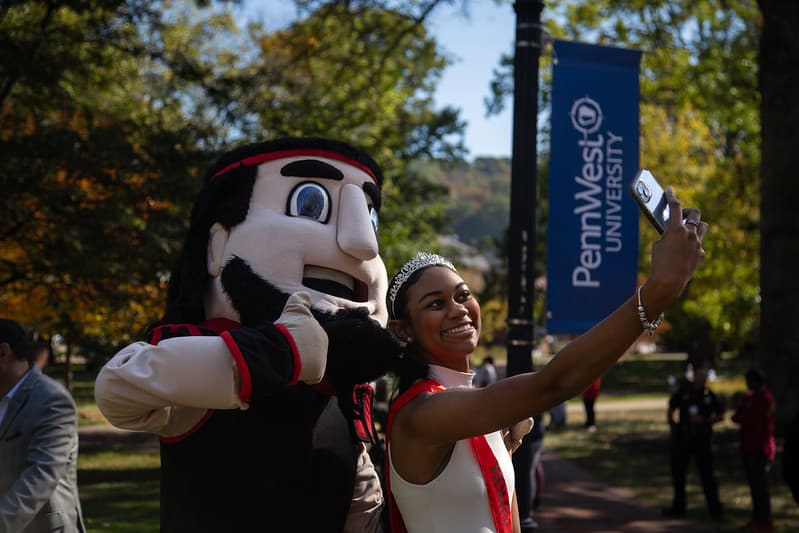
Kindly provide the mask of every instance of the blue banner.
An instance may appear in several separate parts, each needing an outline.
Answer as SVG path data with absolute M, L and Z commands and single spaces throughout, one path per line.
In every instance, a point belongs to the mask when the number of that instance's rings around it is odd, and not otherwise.
M 547 333 L 583 333 L 600 321 L 633 294 L 637 280 L 639 212 L 627 190 L 639 166 L 639 75 L 640 51 L 562 41 L 554 41 L 551 131 L 551 148 L 547 250 Z

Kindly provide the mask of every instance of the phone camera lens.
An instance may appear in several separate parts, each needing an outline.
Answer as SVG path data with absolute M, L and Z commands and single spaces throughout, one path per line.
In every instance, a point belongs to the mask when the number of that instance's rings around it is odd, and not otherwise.
M 652 196 L 650 191 L 646 184 L 642 181 L 638 181 L 636 185 L 636 190 L 637 192 L 644 202 L 649 202 Z

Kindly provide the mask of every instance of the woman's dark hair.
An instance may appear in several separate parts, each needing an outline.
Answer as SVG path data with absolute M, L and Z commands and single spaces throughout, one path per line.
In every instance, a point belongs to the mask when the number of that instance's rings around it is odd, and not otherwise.
M 406 390 L 417 381 L 429 377 L 429 366 L 422 358 L 416 346 L 412 342 L 406 345 L 402 358 L 396 371 L 399 380 L 397 396 Z M 389 310 L 393 309 L 391 319 L 408 321 L 407 302 L 407 293 L 409 288 L 417 282 L 423 272 L 434 265 L 421 268 L 412 273 L 399 289 L 394 300 L 393 306 L 387 295 L 387 306 Z M 393 286 L 397 276 L 396 274 L 389 285 Z

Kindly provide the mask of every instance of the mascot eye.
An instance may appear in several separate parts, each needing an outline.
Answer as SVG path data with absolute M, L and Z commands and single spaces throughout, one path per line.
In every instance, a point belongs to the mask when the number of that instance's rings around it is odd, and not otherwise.
M 330 212 L 330 199 L 327 190 L 318 184 L 313 182 L 305 182 L 298 185 L 292 192 L 289 199 L 287 212 L 291 216 L 304 217 L 314 219 L 324 223 L 328 220 Z
M 369 206 L 370 218 L 373 229 L 376 235 L 378 232 L 378 214 L 377 212 L 373 206 Z

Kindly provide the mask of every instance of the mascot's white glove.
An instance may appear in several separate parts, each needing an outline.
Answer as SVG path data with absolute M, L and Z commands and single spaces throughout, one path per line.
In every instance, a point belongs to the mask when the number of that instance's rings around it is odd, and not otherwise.
M 523 437 L 527 435 L 532 430 L 534 422 L 532 418 L 527 418 L 514 424 L 502 432 L 507 451 L 512 452 L 514 451 L 521 445 Z
M 281 314 L 276 321 L 276 324 L 282 325 L 289 333 L 294 344 L 293 349 L 299 358 L 299 362 L 301 366 L 298 381 L 312 384 L 320 382 L 324 374 L 327 360 L 328 336 L 322 327 L 313 316 L 310 309 L 312 301 L 309 292 L 298 292 L 291 295 L 288 299 Z

